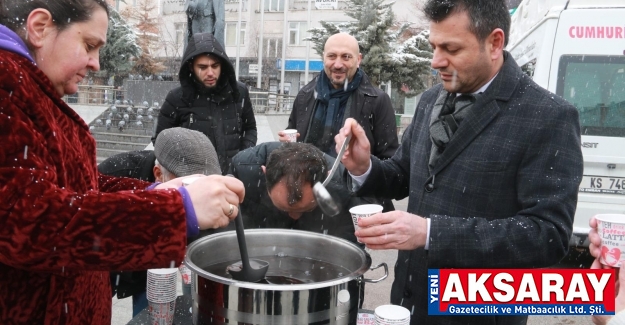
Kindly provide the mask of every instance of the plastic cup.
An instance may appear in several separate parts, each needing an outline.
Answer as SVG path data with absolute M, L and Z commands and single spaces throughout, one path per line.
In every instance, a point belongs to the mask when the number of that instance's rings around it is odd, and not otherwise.
M 182 280 L 182 284 L 190 285 L 192 280 L 192 273 L 190 269 L 183 263 L 182 263 L 179 268 L 181 274 Z
M 172 325 L 175 311 L 175 300 L 165 303 L 160 303 L 148 301 L 148 310 L 150 317 L 150 325 Z
M 146 294 L 148 302 L 161 303 L 167 303 L 176 299 L 177 294 L 176 289 L 178 268 L 167 268 L 165 269 L 149 269 L 147 273 L 146 290 Z
M 600 214 L 595 216 L 598 224 L 597 229 L 599 235 L 601 239 L 601 250 L 600 261 L 602 264 L 619 268 L 625 260 L 625 214 Z
M 376 308 L 374 312 L 376 325 L 408 325 L 410 322 L 410 311 L 404 307 L 396 305 L 383 305 Z
M 291 142 L 297 142 L 297 135 L 298 131 L 295 129 L 287 129 L 283 131 L 286 135 L 288 140 L 286 141 Z
M 366 204 L 364 205 L 360 205 L 350 208 L 349 212 L 350 212 L 355 229 L 356 232 L 359 228 L 358 224 L 360 219 L 372 216 L 373 215 L 382 212 L 383 208 L 381 205 L 373 204 Z

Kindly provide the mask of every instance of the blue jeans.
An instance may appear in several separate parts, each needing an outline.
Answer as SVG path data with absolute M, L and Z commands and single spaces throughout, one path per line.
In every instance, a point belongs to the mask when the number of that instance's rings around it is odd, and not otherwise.
M 132 296 L 133 304 L 133 318 L 138 315 L 142 311 L 148 307 L 148 303 L 147 296 L 145 291 L 143 291 Z

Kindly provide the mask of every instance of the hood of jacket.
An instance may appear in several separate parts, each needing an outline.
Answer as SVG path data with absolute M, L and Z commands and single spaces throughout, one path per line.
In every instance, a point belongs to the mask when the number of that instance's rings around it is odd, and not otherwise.
M 18 35 L 14 32 L 5 26 L 0 24 L 0 49 L 2 49 L 16 53 L 28 59 L 32 62 L 35 63 L 26 45 Z
M 199 33 L 193 35 L 186 48 L 179 73 L 179 79 L 183 90 L 195 90 L 194 81 L 195 77 L 191 67 L 192 62 L 195 56 L 202 54 L 211 54 L 221 58 L 221 72 L 217 84 L 217 88 L 225 82 L 229 83 L 233 93 L 233 97 L 236 102 L 240 99 L 240 94 L 237 82 L 235 70 L 228 57 L 222 45 L 216 39 L 212 33 Z

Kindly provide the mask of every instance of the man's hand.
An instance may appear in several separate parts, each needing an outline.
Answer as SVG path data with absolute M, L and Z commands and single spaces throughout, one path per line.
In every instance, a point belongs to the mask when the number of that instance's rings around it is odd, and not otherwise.
M 359 241 L 366 244 L 369 249 L 386 249 L 411 250 L 425 246 L 427 234 L 427 219 L 402 211 L 392 211 L 390 212 L 376 214 L 370 217 L 360 219 L 358 223 L 359 230 L 355 233 Z
M 284 131 L 280 131 L 276 134 L 278 134 L 278 141 L 281 142 L 290 142 L 288 135 Z M 300 135 L 299 131 L 296 135 L 296 138 L 299 139 Z
M 197 218 L 198 224 L 200 229 L 218 228 L 227 226 L 231 220 L 237 216 L 239 207 L 239 203 L 243 201 L 245 190 L 243 183 L 236 178 L 217 175 L 211 175 L 199 179 L 185 187 L 189 193 Z
M 348 146 L 344 153 L 341 161 L 345 167 L 352 175 L 359 176 L 365 173 L 369 169 L 370 163 L 370 143 L 363 128 L 352 118 L 348 118 L 345 122 L 344 126 L 335 137 L 336 147 L 337 154 L 345 138 L 351 134 L 352 137 Z
M 598 263 L 601 253 L 601 239 L 597 231 L 597 226 L 598 226 L 596 218 L 594 216 L 589 220 L 589 224 L 591 228 L 588 236 L 590 244 L 589 245 L 589 252 L 596 260 Z
M 615 282 L 615 292 L 616 296 L 615 303 L 615 313 L 617 314 L 625 309 L 625 281 L 621 281 L 621 279 L 625 279 L 625 267 L 621 267 L 616 274 L 617 278 Z M 609 315 L 593 315 L 592 318 L 593 323 L 599 325 L 604 325 L 608 323 L 613 316 Z M 603 266 L 596 259 L 590 269 L 602 268 Z

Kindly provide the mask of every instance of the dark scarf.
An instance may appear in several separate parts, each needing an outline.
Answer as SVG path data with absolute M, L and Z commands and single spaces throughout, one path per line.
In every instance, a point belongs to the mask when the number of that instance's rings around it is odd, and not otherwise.
M 430 119 L 430 137 L 432 142 L 432 146 L 429 164 L 430 171 L 434 169 L 438 159 L 452 139 L 461 122 L 467 117 L 476 100 L 482 94 L 463 94 L 457 97 L 455 93 L 451 94 L 443 89 L 435 102 Z
M 343 125 L 346 105 L 350 96 L 360 85 L 363 75 L 362 71 L 358 69 L 352 81 L 348 83 L 346 88 L 335 89 L 324 71 L 321 71 L 316 85 L 317 99 L 317 104 L 310 127 L 306 142 L 311 143 L 324 152 L 334 157 L 336 156 L 334 141 L 334 137 Z

